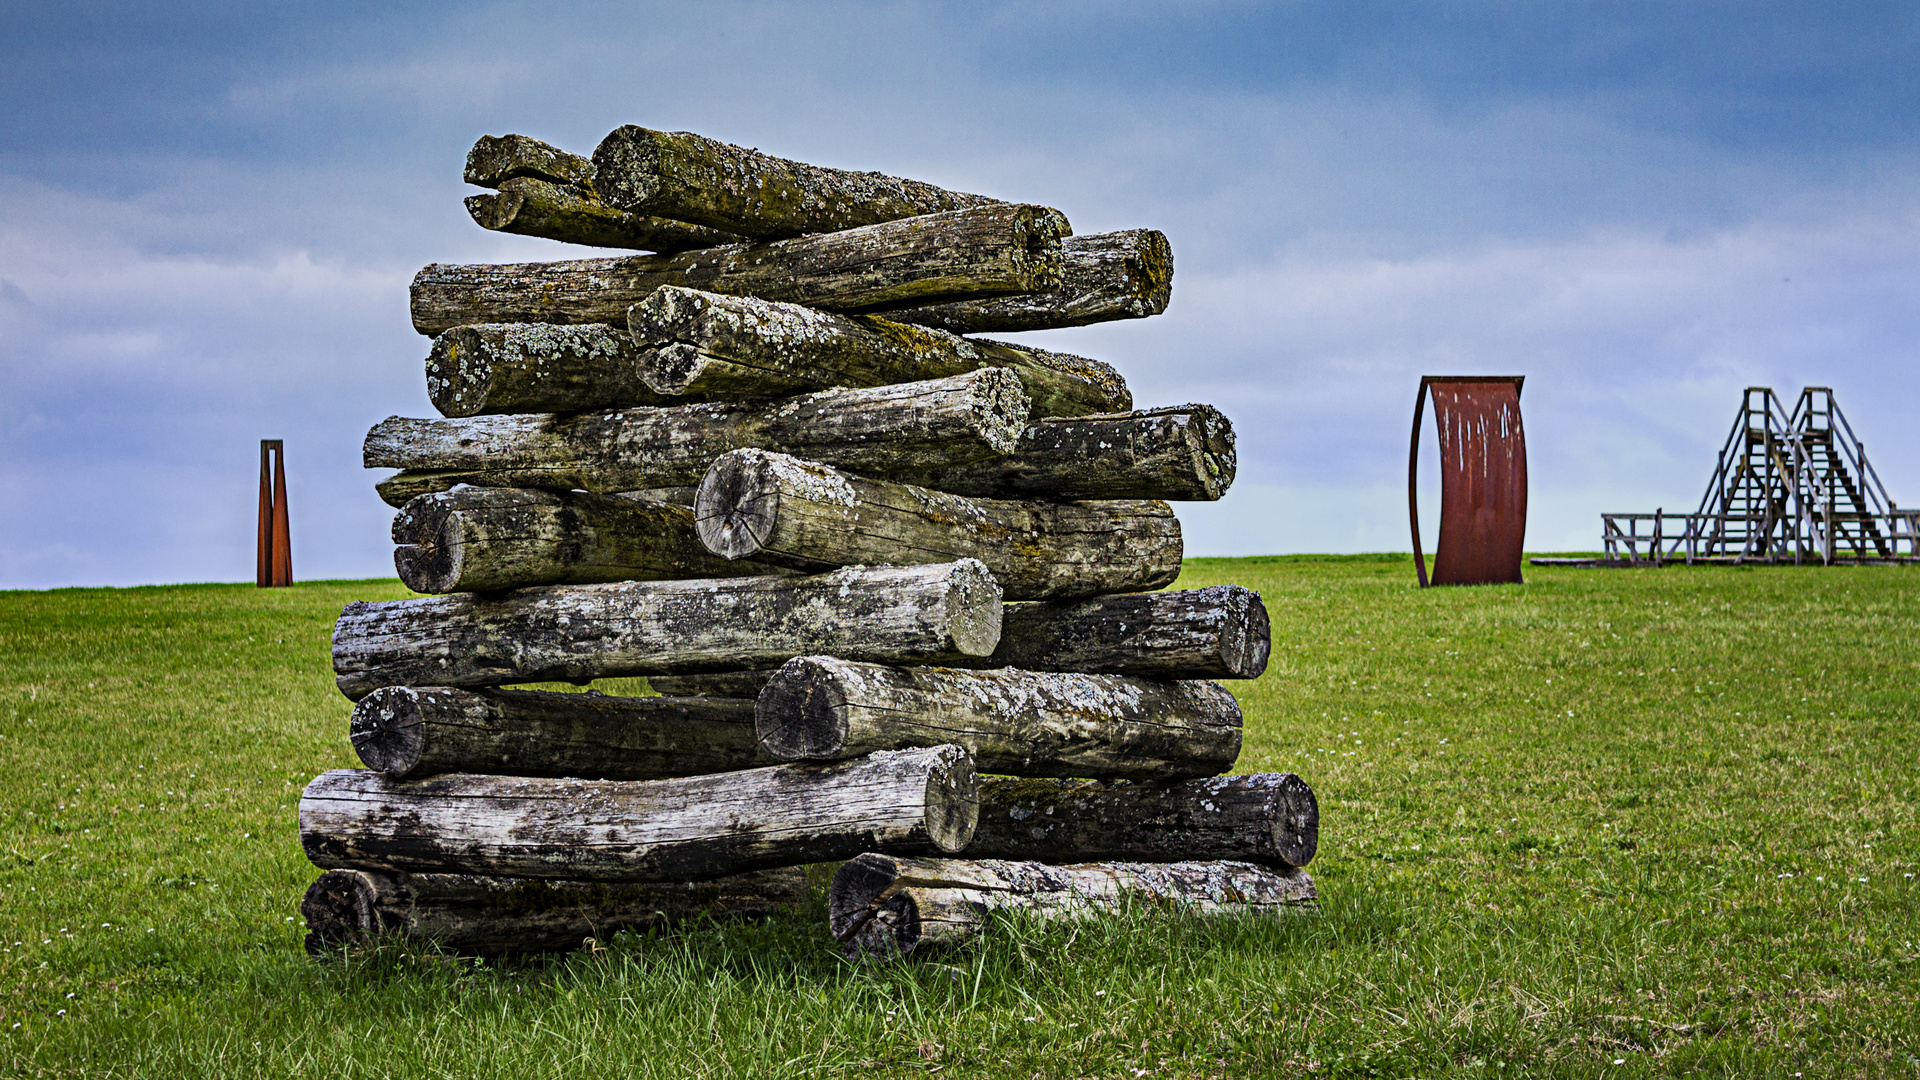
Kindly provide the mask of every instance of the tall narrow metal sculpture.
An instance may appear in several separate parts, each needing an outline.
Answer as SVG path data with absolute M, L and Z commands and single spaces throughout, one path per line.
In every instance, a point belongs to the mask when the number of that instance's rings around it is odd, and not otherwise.
M 1408 488 L 1413 550 L 1420 585 L 1519 583 L 1526 516 L 1527 485 L 1526 456 L 1519 401 L 1524 376 L 1424 376 L 1421 381 L 1413 423 Z M 1440 449 L 1442 508 L 1435 565 L 1429 581 L 1421 544 L 1417 497 L 1418 448 L 1425 401 L 1432 394 Z
M 260 455 L 259 515 L 257 537 L 257 586 L 262 587 L 290 586 L 293 582 L 290 557 L 288 509 L 282 440 L 262 440 Z

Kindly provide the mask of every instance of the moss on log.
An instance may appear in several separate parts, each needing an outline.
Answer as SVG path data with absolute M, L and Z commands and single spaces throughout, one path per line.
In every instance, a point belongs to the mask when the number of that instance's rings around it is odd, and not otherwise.
M 890 312 L 888 318 L 965 334 L 1054 329 L 1116 320 L 1149 317 L 1164 312 L 1170 300 L 1173 269 L 1171 246 L 1162 232 L 1141 229 L 1065 238 L 1061 250 L 1061 284 L 1050 291 L 904 308 Z

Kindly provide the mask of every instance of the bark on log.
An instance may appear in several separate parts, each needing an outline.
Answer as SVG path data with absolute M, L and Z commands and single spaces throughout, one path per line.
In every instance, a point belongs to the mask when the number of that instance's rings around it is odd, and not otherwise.
M 1235 584 L 1198 589 L 1108 596 L 1084 600 L 1005 605 L 999 644 L 990 656 L 976 660 L 948 661 L 949 666 L 1115 674 L 1160 678 L 1257 678 L 1266 668 L 1270 650 L 1270 621 L 1259 594 Z
M 584 584 L 616 581 L 734 577 L 783 573 L 779 567 L 750 560 L 731 561 L 708 552 L 700 543 L 691 509 L 656 502 L 579 492 L 558 493 L 523 489 L 466 487 L 446 493 L 423 495 L 405 504 L 391 525 L 398 576 L 412 591 L 430 594 L 488 591 L 552 584 Z
M 1148 317 L 1162 313 L 1170 301 L 1173 267 L 1171 247 L 1165 235 L 1155 230 L 1140 229 L 1065 238 L 1061 253 L 1061 285 L 1048 292 L 946 303 L 897 310 L 888 314 L 889 319 L 948 330 L 955 333 L 1011 332 L 1060 328 L 1116 320 Z
M 321 868 L 488 874 L 598 881 L 675 881 L 704 879 L 753 870 L 849 858 L 863 851 L 932 852 L 961 850 L 970 839 L 977 819 L 977 782 L 971 760 L 959 747 L 946 745 L 882 754 L 834 765 L 787 765 L 696 777 L 643 781 L 599 781 L 447 774 L 416 781 L 393 781 L 369 770 L 333 770 L 309 783 L 298 808 L 302 840 L 308 858 Z
M 409 874 L 359 870 L 328 870 L 308 889 L 300 908 L 308 929 L 305 948 L 312 955 L 394 939 L 433 944 L 455 953 L 490 955 L 576 950 L 588 939 L 604 943 L 621 931 L 666 925 L 704 917 L 719 919 L 763 918 L 799 907 L 807 899 L 806 877 L 802 867 L 786 867 L 697 882 L 618 884 L 456 874 Z
M 785 663 L 756 700 L 756 726 L 762 746 L 778 760 L 837 760 L 882 750 L 947 742 L 967 747 L 982 771 L 1022 776 L 1116 779 L 1171 779 L 1210 776 L 1231 767 L 1241 748 L 1241 711 L 1231 693 L 1209 681 L 1162 681 L 1103 675 L 887 667 L 824 656 L 805 656 Z
M 607 492 L 699 484 L 712 460 L 736 448 L 757 447 L 790 452 L 859 472 L 884 474 L 935 469 L 1004 454 L 1016 445 L 1029 405 L 1016 374 L 990 368 L 938 380 L 864 389 L 824 391 L 774 402 L 713 402 L 665 408 L 645 407 L 562 416 L 539 414 L 433 420 L 391 417 L 370 429 L 362 449 L 365 467 L 467 473 L 451 483 Z
M 376 483 L 375 488 L 382 500 L 396 509 L 402 508 L 413 498 L 452 490 L 462 485 L 481 487 L 510 487 L 511 475 L 478 470 L 403 470 Z M 691 512 L 698 486 L 673 486 L 611 492 L 613 497 L 682 507 Z M 543 483 L 552 483 L 552 477 L 545 474 L 535 474 L 533 478 Z
M 938 566 L 853 568 L 802 578 L 760 577 L 530 588 L 489 597 L 470 594 L 346 605 L 332 636 L 337 686 L 354 701 L 382 686 L 449 686 L 472 688 L 514 683 L 733 670 L 778 665 L 797 655 L 820 652 L 889 663 L 937 662 L 953 655 L 976 656 L 990 653 L 1000 634 L 1001 592 L 981 563 L 968 560 Z
M 1047 919 L 1081 917 L 1138 904 L 1164 905 L 1195 914 L 1285 913 L 1310 908 L 1318 898 L 1311 878 L 1301 869 L 1272 869 L 1239 862 L 1095 863 L 1066 866 L 996 860 L 908 858 L 866 853 L 845 864 L 835 875 L 828 893 L 830 929 L 836 939 L 850 943 L 850 952 L 887 957 L 966 942 L 986 930 L 995 911 L 1022 911 Z
M 628 311 L 628 327 L 633 341 L 647 350 L 639 367 L 648 387 L 662 395 L 684 395 L 689 401 L 784 395 L 827 388 L 878 386 L 945 377 L 990 366 L 1009 368 L 1019 375 L 1032 403 L 1032 417 L 1066 416 L 1123 411 L 1131 407 L 1131 395 L 1117 371 L 1099 361 L 987 341 L 971 341 L 946 332 L 894 322 L 875 316 L 851 316 L 751 297 L 734 297 L 665 285 Z
M 431 264 L 416 274 L 410 291 L 414 328 L 430 336 L 459 325 L 497 322 L 622 323 L 628 308 L 662 285 L 678 285 L 732 295 L 748 295 L 843 311 L 865 311 L 1016 293 L 1049 292 L 1060 288 L 1060 239 L 1067 227 L 1059 212 L 1039 206 L 1001 204 L 786 240 L 730 245 L 671 255 L 634 256 L 526 264 Z
M 620 780 L 643 780 L 720 773 L 776 764 L 758 745 L 752 701 L 718 697 L 621 697 L 600 694 L 388 686 L 374 691 L 356 703 L 349 737 L 363 764 L 396 780 L 450 772 Z
M 558 326 L 542 323 L 496 323 L 455 327 L 435 338 L 425 366 L 429 399 L 443 416 L 458 417 L 505 413 L 553 413 L 641 405 L 680 405 L 685 401 L 651 390 L 640 371 L 649 351 L 635 345 L 630 335 L 618 327 L 601 324 Z
M 474 186 L 496 188 L 509 179 L 527 177 L 558 183 L 591 186 L 593 182 L 592 161 L 586 157 L 568 152 L 528 136 L 511 134 L 504 136 L 482 136 L 469 151 L 464 170 L 464 181 Z
M 745 670 L 704 674 L 649 677 L 649 686 L 658 693 L 669 696 L 696 696 L 746 699 L 750 701 L 757 697 L 778 668 L 758 668 Z
M 592 160 L 596 184 L 610 204 L 637 212 L 665 216 L 758 237 L 787 237 L 836 231 L 932 213 L 995 205 L 999 200 L 941 189 L 926 183 L 876 173 L 827 168 L 779 158 L 687 132 L 663 132 L 628 124 L 611 132 L 595 149 Z
M 1294 775 L 1268 773 L 1187 780 L 1172 784 L 1105 784 L 1097 781 L 991 778 L 982 780 L 980 822 L 964 857 L 1075 863 L 1118 859 L 1140 862 L 1231 860 L 1281 866 L 1306 866 L 1317 850 L 1318 808 L 1311 787 Z
M 1046 599 L 1154 589 L 1170 583 L 1179 575 L 1182 546 L 1179 522 L 1165 502 L 1135 500 L 1067 503 L 978 499 L 864 477 L 785 454 L 747 448 L 721 456 L 709 467 L 695 500 L 696 528 L 708 550 L 728 558 L 747 558 L 809 572 L 848 564 L 941 562 L 970 557 L 985 563 L 1009 599 Z
M 464 204 L 475 223 L 490 230 L 590 246 L 631 249 L 666 254 L 744 243 L 747 239 L 736 234 L 679 221 L 633 213 L 609 207 L 593 195 L 592 189 L 522 176 L 501 182 L 498 193 L 468 196 Z
M 1210 405 L 1191 405 L 1106 415 L 1042 420 L 1025 426 L 1017 449 L 1008 455 L 900 479 L 958 494 L 1000 498 L 1218 500 L 1234 480 L 1237 462 L 1233 429 L 1226 417 Z

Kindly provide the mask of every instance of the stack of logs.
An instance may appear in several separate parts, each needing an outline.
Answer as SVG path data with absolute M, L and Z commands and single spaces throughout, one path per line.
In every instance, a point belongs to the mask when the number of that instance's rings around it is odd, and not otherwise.
M 1170 296 L 1171 249 L 1150 229 L 1074 237 L 1059 211 L 947 191 L 921 182 L 795 163 L 693 135 L 621 127 L 587 159 L 522 136 L 483 137 L 467 159 L 471 216 L 487 229 L 655 253 L 526 265 L 428 265 L 411 287 L 414 326 L 433 339 L 426 384 L 442 419 L 388 418 L 366 436 L 365 465 L 400 469 L 377 487 L 392 506 L 399 576 L 424 598 L 348 605 L 333 635 L 337 684 L 355 704 L 350 739 L 367 769 L 330 771 L 310 783 L 299 806 L 303 844 L 324 874 L 305 898 L 310 949 L 397 933 L 484 953 L 567 947 L 616 929 L 701 914 L 766 914 L 805 896 L 801 865 L 848 859 L 828 888 L 830 931 L 853 949 L 898 952 L 970 938 L 998 908 L 1065 916 L 1146 899 L 1201 911 L 1282 909 L 1310 903 L 1318 811 L 1310 788 L 1291 774 L 1223 776 L 1241 749 L 1241 710 L 1215 678 L 1255 678 L 1268 661 L 1268 619 L 1257 594 L 1235 586 L 1164 592 L 1180 571 L 1182 534 L 1166 500 L 1217 500 L 1235 472 L 1231 426 L 1204 404 L 1135 411 L 1122 376 L 1101 362 L 961 334 L 1063 327 L 1160 313 Z M 511 684 L 647 676 L 659 697 L 502 688 Z

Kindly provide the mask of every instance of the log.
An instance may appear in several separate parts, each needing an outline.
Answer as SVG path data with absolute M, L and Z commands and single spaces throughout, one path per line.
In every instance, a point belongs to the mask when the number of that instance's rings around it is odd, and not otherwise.
M 482 136 L 469 151 L 463 174 L 466 183 L 479 187 L 496 188 L 509 179 L 524 177 L 589 187 L 593 182 L 593 167 L 590 159 L 560 149 L 542 141 L 524 135 L 510 134 L 505 136 Z
M 1106 415 L 1041 420 L 1025 426 L 1018 447 L 1010 455 L 900 478 L 909 482 L 959 494 L 1002 498 L 1216 500 L 1224 495 L 1236 475 L 1235 435 L 1228 419 L 1211 405 L 1191 405 Z
M 980 821 L 964 857 L 1075 863 L 1120 859 L 1141 862 L 1173 862 L 1189 860 L 1231 860 L 1281 866 L 1306 866 L 1317 850 L 1318 808 L 1312 789 L 1296 775 L 1267 773 L 1186 780 L 1171 784 L 1112 784 L 1079 780 L 987 778 L 982 781 Z
M 459 418 L 485 414 L 568 412 L 639 405 L 680 405 L 685 401 L 652 391 L 640 372 L 649 351 L 635 345 L 630 335 L 614 325 L 557 326 L 543 323 L 492 323 L 456 327 L 436 336 L 426 362 L 426 382 L 430 401 L 443 416 Z
M 876 173 L 827 168 L 779 158 L 687 132 L 662 132 L 628 124 L 613 131 L 596 147 L 592 160 L 596 183 L 610 204 L 632 211 L 696 222 L 756 237 L 788 237 L 831 232 L 932 213 L 995 205 L 998 201 L 982 196 L 948 191 L 926 183 Z
M 675 924 L 704 917 L 716 919 L 758 919 L 798 908 L 808 896 L 804 869 L 789 867 L 729 876 L 708 881 L 617 884 L 458 874 L 411 874 L 339 869 L 325 871 L 306 893 L 300 908 L 307 926 L 306 950 L 316 957 L 346 947 L 375 945 L 387 939 L 431 944 L 448 951 L 489 956 L 577 949 L 589 940 L 606 943 L 618 932 Z
M 896 310 L 888 314 L 889 319 L 942 329 L 961 334 L 1055 329 L 1115 320 L 1150 317 L 1164 312 L 1170 300 L 1173 266 L 1171 246 L 1164 234 L 1155 230 L 1140 229 L 1064 238 L 1061 253 L 1061 284 L 1052 291 L 1013 296 L 944 303 Z
M 676 253 L 747 242 L 743 236 L 694 224 L 627 212 L 606 205 L 594 195 L 592 189 L 521 176 L 501 182 L 499 193 L 468 196 L 463 202 L 475 223 L 490 230 L 590 246 L 632 249 L 660 253 Z
M 663 676 L 649 677 L 649 685 L 655 692 L 669 696 L 692 696 L 755 699 L 778 668 L 758 668 L 745 670 L 694 675 Z
M 662 285 L 681 285 L 718 293 L 756 296 L 843 311 L 868 311 L 1013 293 L 1050 292 L 1060 287 L 1060 238 L 1068 227 L 1059 212 L 1039 206 L 1001 204 L 786 240 L 730 245 L 682 253 L 519 264 L 431 264 L 416 274 L 411 287 L 411 313 L 416 331 L 432 336 L 458 325 L 501 322 L 622 323 L 628 308 Z
M 627 697 L 585 693 L 388 686 L 375 690 L 355 704 L 349 737 L 363 764 L 396 780 L 447 772 L 621 780 L 645 780 L 735 771 L 777 763 L 758 746 L 751 701 L 719 697 Z
M 985 932 L 994 912 L 1024 912 L 1045 919 L 1086 917 L 1101 912 L 1117 912 L 1138 904 L 1164 905 L 1193 914 L 1278 914 L 1310 909 L 1318 899 L 1312 879 L 1301 869 L 1273 869 L 1245 863 L 1200 861 L 1168 863 L 1103 862 L 1066 866 L 996 860 L 908 858 L 869 853 L 851 860 L 837 872 L 828 889 L 829 925 L 835 939 L 850 943 L 850 953 L 889 957 L 963 943 Z
M 728 558 L 747 558 L 809 572 L 840 566 L 886 562 L 917 563 L 976 558 L 985 563 L 1009 599 L 1046 599 L 1154 589 L 1172 583 L 1180 573 L 1182 545 L 1179 523 L 1165 502 L 1137 500 L 1065 503 L 978 499 L 868 478 L 786 454 L 748 448 L 716 458 L 701 483 L 694 509 L 699 537 L 710 551 Z
M 901 663 L 936 662 L 951 656 L 989 654 L 998 638 L 1002 594 L 982 564 L 965 560 L 937 566 L 852 568 L 810 577 L 759 577 L 538 587 L 494 595 L 464 594 L 347 605 L 333 631 L 333 659 L 337 685 L 345 696 L 356 701 L 382 686 L 450 686 L 471 688 L 524 682 L 572 681 L 776 666 L 797 655 L 825 652 L 857 659 Z
M 728 560 L 706 551 L 698 536 L 691 509 L 665 503 L 580 492 L 559 493 L 522 489 L 465 487 L 455 491 L 420 496 L 404 504 L 392 523 L 396 567 L 402 582 L 415 592 L 430 594 L 499 590 L 530 586 L 640 580 L 735 577 L 784 573 L 779 567 L 752 560 Z
M 1032 403 L 1032 417 L 1066 416 L 1123 411 L 1131 407 L 1131 395 L 1119 373 L 1099 361 L 987 341 L 971 341 L 946 332 L 889 321 L 878 316 L 851 316 L 752 297 L 734 297 L 665 285 L 628 311 L 630 337 L 645 351 L 639 367 L 648 387 L 659 394 L 706 400 L 785 395 L 834 387 L 878 386 L 945 377 L 990 366 L 1008 368 L 1018 374 Z
M 1270 650 L 1270 621 L 1259 594 L 1234 584 L 1197 589 L 1108 596 L 1082 600 L 1005 605 L 999 644 L 988 658 L 948 661 L 949 666 L 1115 674 L 1160 678 L 1257 678 L 1266 668 Z
M 989 368 L 937 380 L 872 388 L 826 391 L 773 402 L 719 402 L 562 415 L 531 414 L 432 420 L 391 417 L 370 429 L 363 447 L 364 465 L 419 471 L 457 471 L 470 474 L 447 483 L 605 492 L 699 484 L 713 459 L 741 447 L 760 447 L 794 453 L 864 473 L 922 471 L 1002 455 L 1016 445 L 1029 404 L 1016 375 L 1003 369 Z
M 952 742 L 967 748 L 982 771 L 1022 776 L 1147 780 L 1210 776 L 1231 767 L 1241 748 L 1241 712 L 1233 696 L 1216 683 L 1198 680 L 1164 681 L 1105 675 L 887 667 L 824 656 L 804 656 L 785 663 L 757 697 L 755 717 L 761 744 L 776 760 L 833 761 L 887 749 Z
M 394 781 L 370 770 L 330 770 L 307 785 L 299 805 L 300 834 L 308 859 L 321 868 L 487 874 L 594 881 L 694 881 L 754 870 L 849 858 L 867 850 L 919 853 L 961 850 L 971 837 L 977 817 L 977 782 L 971 760 L 959 747 L 944 745 L 883 754 L 834 765 L 787 765 L 694 777 L 641 781 L 588 780 L 445 774 L 420 780 Z
M 467 470 L 404 470 L 375 483 L 376 491 L 387 504 L 398 509 L 419 496 L 448 491 L 461 486 L 510 486 L 511 475 L 481 469 Z M 698 486 L 675 486 L 611 492 L 614 497 L 683 507 L 691 512 Z M 533 479 L 546 483 L 552 480 L 546 474 L 534 474 Z

